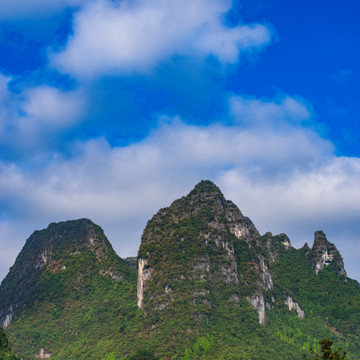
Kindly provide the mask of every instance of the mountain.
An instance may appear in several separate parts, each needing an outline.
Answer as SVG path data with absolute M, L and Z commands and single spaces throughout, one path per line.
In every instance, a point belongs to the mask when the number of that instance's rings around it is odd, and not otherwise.
M 47 354 L 53 359 L 100 359 L 110 352 L 133 359 L 157 358 L 162 359 L 237 359 L 268 360 L 299 359 L 313 347 L 317 348 L 319 339 L 331 338 L 335 344 L 347 350 L 349 360 L 358 359 L 360 355 L 360 285 L 347 277 L 341 254 L 322 231 L 315 231 L 313 247 L 305 245 L 300 249 L 295 249 L 286 235 L 260 234 L 253 223 L 230 201 L 225 199 L 218 187 L 210 181 L 201 181 L 189 194 L 173 202 L 169 207 L 162 209 L 149 220 L 143 233 L 137 259 L 137 276 L 134 258 L 122 260 L 115 253 L 100 227 L 85 219 L 50 225 L 48 229 L 35 232 L 28 240 L 0 287 L 0 320 L 7 333 L 12 349 L 24 359 Z
M 171 354 L 171 348 L 175 347 L 181 354 L 181 346 L 187 345 L 189 354 L 196 341 L 209 335 L 213 343 L 211 352 L 205 356 L 210 359 L 297 359 L 320 339 L 326 337 L 334 337 L 340 345 L 349 349 L 349 356 L 359 356 L 359 324 L 360 288 L 358 282 L 347 279 L 342 258 L 335 246 L 327 240 L 325 234 L 320 231 L 315 232 L 314 244 L 311 250 L 307 245 L 298 250 L 293 248 L 288 237 L 284 234 L 274 236 L 270 233 L 261 236 L 254 225 L 231 201 L 225 200 L 220 190 L 211 181 L 201 181 L 187 196 L 175 201 L 170 207 L 160 210 L 148 223 L 144 231 L 138 257 L 137 303 L 154 329 L 149 332 L 153 342 L 159 346 L 160 353 Z
M 131 324 L 131 319 L 136 313 L 136 285 L 136 272 L 117 256 L 104 234 L 101 228 L 87 219 L 50 224 L 47 229 L 33 232 L 0 287 L 0 319 L 2 327 L 6 329 L 13 350 L 24 359 L 33 359 L 40 354 L 53 354 L 52 358 L 65 359 L 83 359 L 91 357 L 99 359 L 106 348 L 103 343 L 110 343 L 113 337 L 118 337 L 121 344 L 122 331 Z

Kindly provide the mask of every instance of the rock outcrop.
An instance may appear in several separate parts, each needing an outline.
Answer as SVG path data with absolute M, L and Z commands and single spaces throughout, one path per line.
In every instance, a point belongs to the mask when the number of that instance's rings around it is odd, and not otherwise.
M 51 358 L 52 353 L 48 353 L 43 349 L 45 348 L 41 348 L 38 354 L 35 355 L 35 358 L 43 359 L 47 359 Z
M 305 318 L 305 314 L 304 310 L 302 310 L 298 303 L 293 300 L 292 297 L 288 296 L 285 301 L 285 303 L 289 308 L 290 311 L 295 310 L 297 313 L 299 318 L 303 319 Z
M 311 260 L 313 268 L 317 275 L 325 266 L 332 266 L 340 276 L 346 278 L 346 273 L 342 256 L 335 246 L 335 245 L 328 241 L 323 231 L 316 231 L 314 237 L 314 243 L 310 252 L 309 251 L 309 256 Z

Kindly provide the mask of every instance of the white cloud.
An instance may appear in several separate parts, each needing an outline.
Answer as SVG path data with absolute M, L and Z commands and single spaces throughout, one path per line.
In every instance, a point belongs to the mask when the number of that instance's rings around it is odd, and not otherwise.
M 244 125 L 260 125 L 261 127 L 268 126 L 274 127 L 275 126 L 279 127 L 290 124 L 292 125 L 301 123 L 310 119 L 312 115 L 312 110 L 308 104 L 303 99 L 286 96 L 279 97 L 276 101 L 272 100 L 264 100 L 250 97 L 238 96 L 233 96 L 230 100 L 230 110 L 235 119 L 240 123 Z
M 246 215 L 250 216 L 260 231 L 287 232 L 295 245 L 300 246 L 305 240 L 311 244 L 314 231 L 322 228 L 343 253 L 346 267 L 352 277 L 360 274 L 359 264 L 350 256 L 349 248 L 358 246 L 360 206 L 360 159 L 333 156 L 331 143 L 319 137 L 316 133 L 293 126 L 284 127 L 280 133 L 270 127 L 262 131 L 256 125 L 247 127 L 215 125 L 204 127 L 186 125 L 178 118 L 169 123 L 164 123 L 146 139 L 141 142 L 124 147 L 111 148 L 103 138 L 77 144 L 74 148 L 75 158 L 68 159 L 57 156 L 44 169 L 31 172 L 25 171 L 16 166 L 3 165 L 0 170 L 0 202 L 10 218 L 2 221 L 4 227 L 10 221 L 17 235 L 12 237 L 21 243 L 34 229 L 46 227 L 49 222 L 82 217 L 89 217 L 104 228 L 115 248 L 121 256 L 135 255 L 140 242 L 141 233 L 148 219 L 160 208 L 168 205 L 176 198 L 185 194 L 200 180 L 206 178 L 214 180 L 223 190 L 227 198 L 232 199 Z M 288 118 L 286 111 L 292 98 L 273 105 Z M 269 106 L 269 101 L 260 101 L 260 105 Z M 2 242 L 1 247 L 8 246 Z
M 83 114 L 86 100 L 80 91 L 70 91 L 64 92 L 52 87 L 44 86 L 40 86 L 28 90 L 23 93 L 24 100 L 21 105 L 22 116 L 18 118 L 18 128 L 23 137 L 28 139 L 32 138 L 36 141 L 45 132 L 57 131 L 71 127 L 75 123 L 80 119 Z
M 241 52 L 263 47 L 269 43 L 271 36 L 270 31 L 266 26 L 258 24 L 248 25 L 242 25 L 232 28 L 226 27 L 223 23 L 224 14 L 229 10 L 232 2 L 221 0 L 138 0 L 134 1 L 126 0 L 114 2 L 106 0 L 100 0 L 87 4 L 80 12 L 75 15 L 73 34 L 63 52 L 51 55 L 52 63 L 61 71 L 70 73 L 76 76 L 85 78 L 105 74 L 148 71 L 160 62 L 168 60 L 173 56 L 181 55 L 205 57 L 212 55 L 216 57 L 223 63 L 235 63 L 238 59 Z
M 87 107 L 85 96 L 81 90 L 64 91 L 48 86 L 40 86 L 26 89 L 19 93 L 12 92 L 9 88 L 9 83 L 13 80 L 0 74 L 0 146 L 4 147 L 10 152 L 16 152 L 20 150 L 31 151 L 35 149 L 39 150 L 47 150 L 49 143 L 63 131 L 67 130 L 82 119 Z

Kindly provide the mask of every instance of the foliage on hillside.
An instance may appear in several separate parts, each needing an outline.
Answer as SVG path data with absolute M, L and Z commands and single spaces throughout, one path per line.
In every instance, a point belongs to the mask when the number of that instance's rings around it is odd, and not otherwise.
M 346 351 L 344 351 L 340 349 L 333 349 L 333 341 L 329 339 L 324 339 L 319 342 L 321 347 L 321 353 L 317 353 L 313 351 L 311 351 L 311 353 L 310 357 L 306 356 L 305 355 L 305 360 L 345 360 L 346 358 Z
M 85 219 L 51 226 L 42 232 L 36 232 L 24 248 L 26 252 L 19 256 L 14 268 L 24 268 L 36 272 L 36 281 L 32 282 L 31 287 L 21 290 L 24 294 L 23 301 L 19 304 L 12 321 L 7 330 L 13 350 L 25 360 L 34 358 L 41 348 L 52 353 L 52 358 L 57 359 L 75 358 L 80 359 L 90 358 L 98 359 L 113 349 L 121 350 L 133 341 L 130 335 L 123 336 L 126 329 L 133 326 L 134 320 L 138 315 L 136 304 L 136 272 L 127 266 L 115 253 L 99 227 Z M 37 252 L 44 253 L 47 248 L 48 260 L 42 267 L 41 271 L 37 271 L 38 262 Z M 10 278 L 17 278 L 20 285 L 25 282 L 21 272 L 10 273 Z M 6 299 L 12 295 L 5 286 L 1 295 Z M 25 256 L 33 250 L 33 257 Z M 60 236 L 62 244 L 55 240 Z M 115 338 L 117 346 L 112 342 Z M 54 245 L 49 248 L 49 242 Z M 63 233 L 69 234 L 66 238 Z
M 213 345 L 207 352 L 206 359 L 297 359 L 312 348 L 319 349 L 318 341 L 326 337 L 333 338 L 335 342 L 348 350 L 349 359 L 357 359 L 359 355 L 360 321 L 359 317 L 360 289 L 358 283 L 349 279 L 346 283 L 334 263 L 326 266 L 317 276 L 313 270 L 311 256 L 303 249 L 286 249 L 283 244 L 288 238 L 283 234 L 274 237 L 270 233 L 260 236 L 250 221 L 238 214 L 237 221 L 248 222 L 250 230 L 248 238 L 236 238 L 230 230 L 231 219 L 236 211 L 232 203 L 224 199 L 219 189 L 211 182 L 200 182 L 189 195 L 176 201 L 168 208 L 160 210 L 149 222 L 143 236 L 139 257 L 147 259 L 152 278 L 145 286 L 144 317 L 144 329 L 148 329 L 145 336 L 156 352 L 175 359 L 181 359 L 190 355 L 195 359 L 201 359 L 203 355 L 192 353 L 193 346 L 201 339 L 211 337 Z M 264 292 L 266 309 L 266 325 L 260 324 L 255 310 L 251 308 L 247 296 Z M 221 270 L 231 263 L 225 244 L 233 246 L 237 269 L 238 282 L 224 281 Z M 265 291 L 259 281 L 259 256 L 264 258 L 272 274 L 274 288 Z M 284 303 L 289 295 L 305 310 L 306 318 L 302 319 Z M 193 266 L 207 268 L 198 277 Z M 344 295 L 346 303 L 340 309 L 341 299 Z M 221 245 L 215 244 L 217 238 L 221 239 Z
M 0 359 L 3 360 L 19 360 L 19 358 L 14 355 L 11 351 L 9 347 L 8 340 L 5 333 L 1 327 L 0 328 Z

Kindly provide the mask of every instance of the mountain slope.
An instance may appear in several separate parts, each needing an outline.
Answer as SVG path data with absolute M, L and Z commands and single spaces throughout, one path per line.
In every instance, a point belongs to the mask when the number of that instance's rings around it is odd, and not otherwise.
M 45 352 L 53 354 L 53 358 L 63 359 L 72 358 L 100 358 L 106 351 L 112 338 L 117 337 L 122 342 L 120 323 L 123 328 L 129 326 L 131 318 L 136 315 L 135 294 L 135 272 L 122 260 L 115 253 L 100 227 L 85 219 L 49 225 L 47 229 L 34 232 L 25 245 L 0 287 L 0 318 L 3 326 L 7 331 L 13 350 L 24 359 L 32 359 L 43 348 Z
M 187 196 L 175 201 L 169 208 L 161 209 L 148 223 L 143 235 L 139 253 L 138 265 L 137 303 L 145 315 L 144 325 L 148 330 L 147 335 L 160 353 L 172 357 L 174 345 L 176 354 L 186 354 L 181 348 L 187 347 L 189 358 L 196 358 L 192 347 L 198 348 L 197 343 L 207 338 L 211 348 L 206 355 L 206 359 L 298 359 L 322 338 L 331 337 L 349 350 L 349 358 L 356 358 L 359 353 L 359 311 L 360 290 L 358 282 L 347 279 L 341 256 L 334 245 L 328 242 L 323 232 L 316 232 L 313 248 L 294 249 L 285 233 L 275 236 L 270 233 L 261 236 L 253 224 L 232 202 L 225 200 L 219 189 L 210 181 L 202 181 Z M 346 302 L 341 307 L 338 300 L 343 297 Z

